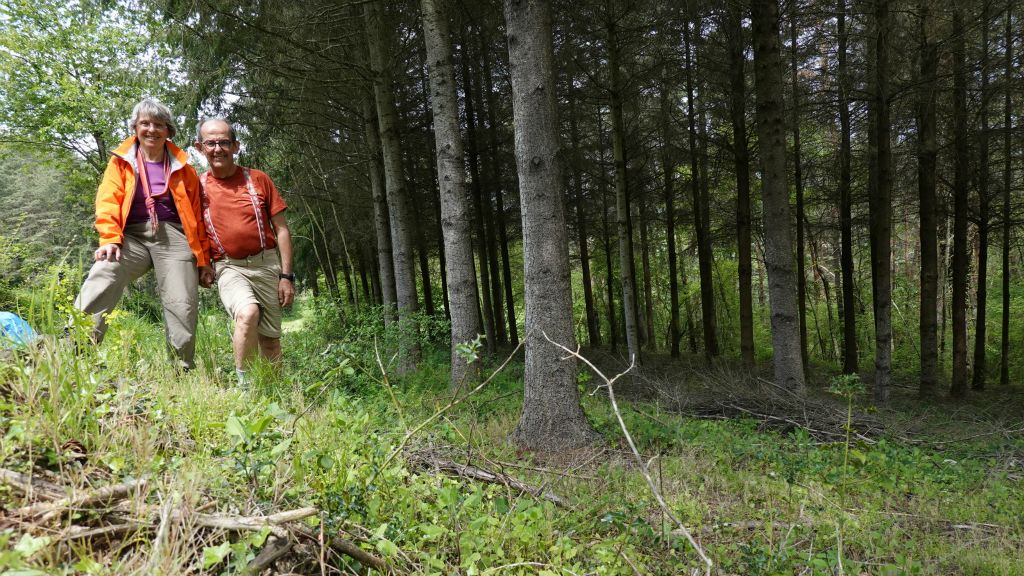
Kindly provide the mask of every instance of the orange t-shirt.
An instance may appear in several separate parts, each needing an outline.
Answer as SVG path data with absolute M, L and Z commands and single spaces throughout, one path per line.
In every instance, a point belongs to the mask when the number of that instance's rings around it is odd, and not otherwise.
M 209 203 L 209 214 L 214 229 L 210 235 L 214 261 L 224 257 L 213 237 L 215 233 L 227 255 L 233 258 L 243 258 L 257 254 L 263 250 L 260 240 L 260 225 L 249 193 L 243 168 L 239 166 L 233 175 L 225 179 L 216 178 L 211 171 L 204 179 L 206 196 Z M 265 249 L 276 247 L 276 241 L 270 218 L 286 209 L 287 205 L 280 195 L 269 176 L 263 172 L 255 169 L 249 169 L 253 187 L 256 193 L 261 214 Z

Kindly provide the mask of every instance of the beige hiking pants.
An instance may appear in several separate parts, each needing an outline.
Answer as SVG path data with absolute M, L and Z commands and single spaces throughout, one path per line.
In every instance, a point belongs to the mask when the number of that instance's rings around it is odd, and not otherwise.
M 158 294 L 162 305 L 168 351 L 187 368 L 193 368 L 196 329 L 198 314 L 198 272 L 195 259 L 180 225 L 176 223 L 160 222 L 158 231 L 154 234 L 147 222 L 126 226 L 120 261 L 98 261 L 94 263 L 75 303 L 75 307 L 92 315 L 95 322 L 92 335 L 93 340 L 100 344 L 106 331 L 106 317 L 117 305 L 126 287 L 151 269 L 155 271 Z

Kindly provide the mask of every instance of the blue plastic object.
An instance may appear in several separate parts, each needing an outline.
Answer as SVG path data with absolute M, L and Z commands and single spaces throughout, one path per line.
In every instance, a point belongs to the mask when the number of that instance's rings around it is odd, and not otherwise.
M 17 314 L 5 311 L 0 311 L 0 348 L 8 349 L 18 347 L 25 346 L 32 343 L 39 337 L 29 324 Z

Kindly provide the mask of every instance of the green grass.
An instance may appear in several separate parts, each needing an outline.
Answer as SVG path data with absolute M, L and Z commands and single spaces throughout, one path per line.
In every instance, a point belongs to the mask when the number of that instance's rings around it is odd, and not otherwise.
M 568 509 L 498 486 L 462 481 L 410 468 L 402 458 L 388 460 L 407 432 L 449 401 L 446 345 L 428 345 L 420 371 L 400 380 L 391 379 L 402 418 L 386 389 L 373 352 L 375 338 L 385 364 L 396 340 L 362 314 L 339 322 L 339 311 L 328 303 L 305 301 L 284 336 L 286 368 L 283 377 L 262 366 L 251 390 L 235 387 L 226 318 L 213 307 L 202 315 L 198 369 L 181 376 L 166 363 L 161 328 L 127 312 L 114 317 L 108 339 L 99 349 L 50 340 L 38 351 L 0 366 L 0 466 L 86 490 L 143 476 L 150 484 L 136 500 L 151 506 L 236 514 L 260 514 L 311 505 L 323 511 L 324 532 L 359 540 L 366 549 L 416 574 L 684 574 L 701 565 L 658 508 L 623 441 L 605 397 L 584 395 L 585 409 L 604 439 L 597 450 L 551 458 L 519 453 L 506 441 L 519 416 L 523 365 L 513 363 L 486 388 L 411 439 L 409 449 L 445 449 L 453 460 L 503 472 L 552 491 L 572 502 Z M 1024 540 L 1024 443 L 1019 432 L 934 444 L 887 437 L 874 444 L 820 443 L 801 430 L 784 434 L 760 429 L 754 420 L 699 420 L 665 412 L 657 404 L 625 403 L 623 415 L 672 510 L 697 535 L 721 574 L 836 574 L 841 566 L 846 574 L 1023 574 Z M 45 526 L 1 522 L 0 574 L 236 574 L 259 549 L 262 538 L 201 529 L 186 522 L 173 524 L 157 546 L 157 530 L 149 527 L 121 540 L 59 541 L 67 526 L 102 523 L 96 512 L 80 511 Z M 971 436 L 971 427 L 952 431 L 951 406 L 907 404 L 884 417 L 914 419 L 936 439 Z M 959 409 L 955 423 L 995 417 L 997 407 L 1021 404 L 1021 396 L 1012 394 Z M 0 484 L 0 506 L 9 511 L 27 503 L 23 493 Z M 50 316 L 62 318 L 68 301 L 55 290 Z M 72 440 L 85 447 L 85 458 L 64 448 Z M 357 570 L 353 561 L 333 559 L 339 570 Z M 321 573 L 307 560 L 292 571 Z

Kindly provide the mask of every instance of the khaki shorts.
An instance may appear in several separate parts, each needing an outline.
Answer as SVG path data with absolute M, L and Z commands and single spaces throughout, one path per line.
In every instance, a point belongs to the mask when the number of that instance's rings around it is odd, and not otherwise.
M 281 269 L 279 257 L 276 249 L 268 249 L 256 255 L 241 259 L 227 257 L 214 263 L 220 300 L 233 320 L 238 310 L 244 306 L 257 303 L 261 312 L 257 331 L 262 336 L 270 338 L 281 338 L 281 310 L 278 293 Z

